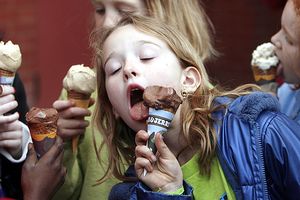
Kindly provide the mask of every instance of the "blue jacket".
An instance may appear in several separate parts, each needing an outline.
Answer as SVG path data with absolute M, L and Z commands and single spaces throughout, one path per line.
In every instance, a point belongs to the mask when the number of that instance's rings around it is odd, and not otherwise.
M 220 120 L 216 120 L 215 126 L 218 131 L 218 145 L 217 150 L 220 163 L 227 179 L 236 195 L 236 199 L 256 200 L 257 199 L 299 199 L 300 195 L 300 126 L 283 114 L 279 113 L 279 105 L 276 98 L 268 94 L 257 92 L 249 95 L 240 97 L 232 101 L 227 98 L 219 98 L 215 101 L 220 104 L 229 104 L 227 109 L 213 114 Z M 136 183 L 122 183 L 115 186 L 112 190 L 109 199 L 192 199 L 192 188 L 184 181 L 185 195 L 168 195 L 161 193 L 157 193 L 152 191 L 140 182 Z

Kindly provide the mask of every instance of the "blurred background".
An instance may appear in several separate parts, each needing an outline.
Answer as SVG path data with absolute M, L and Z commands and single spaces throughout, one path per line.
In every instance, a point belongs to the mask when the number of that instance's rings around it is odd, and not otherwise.
M 88 47 L 89 33 L 92 27 L 93 21 L 93 10 L 90 0 L 53 0 L 49 1 L 43 0 L 0 0 L 0 39 L 6 42 L 10 40 L 14 43 L 19 44 L 22 54 L 22 63 L 19 73 L 24 83 L 27 94 L 29 106 L 50 107 L 54 101 L 58 98 L 62 87 L 62 80 L 70 66 L 76 64 L 81 64 L 90 65 L 91 53 Z M 204 6 L 215 27 L 215 45 L 217 49 L 221 54 L 219 58 L 207 64 L 208 73 L 213 79 L 216 82 L 231 88 L 244 83 L 253 82 L 250 66 L 251 56 L 252 52 L 259 44 L 270 41 L 270 37 L 279 30 L 281 13 L 286 0 L 201 0 Z

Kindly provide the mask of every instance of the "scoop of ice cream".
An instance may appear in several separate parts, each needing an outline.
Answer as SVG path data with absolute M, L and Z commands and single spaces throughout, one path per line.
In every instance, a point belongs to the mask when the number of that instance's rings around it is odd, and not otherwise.
M 170 87 L 154 86 L 148 86 L 144 91 L 143 97 L 144 101 L 144 105 L 150 107 L 154 108 L 157 110 L 168 109 L 172 109 L 174 113 L 175 113 L 178 107 L 182 102 L 181 98 L 179 97 L 174 89 Z
M 263 70 L 266 70 L 273 66 L 276 66 L 278 63 L 278 59 L 274 52 L 275 48 L 275 47 L 272 43 L 268 42 L 269 43 L 264 43 L 260 45 L 253 51 L 252 56 L 251 64 L 252 66 L 256 66 Z
M 13 72 L 17 71 L 21 64 L 22 58 L 19 46 L 14 44 L 10 41 L 9 41 L 6 43 L 5 43 L 1 41 L 0 44 L 0 67 L 1 69 Z
M 71 91 L 75 91 L 79 93 L 88 94 L 89 94 L 93 93 L 96 87 L 96 75 L 94 71 L 90 68 L 82 64 L 80 65 L 72 65 L 67 74 L 63 80 L 63 86 L 66 90 Z
M 58 113 L 56 109 L 52 108 L 42 108 L 32 107 L 26 114 L 26 120 L 28 123 L 29 124 L 56 124 L 56 123 L 58 119 Z

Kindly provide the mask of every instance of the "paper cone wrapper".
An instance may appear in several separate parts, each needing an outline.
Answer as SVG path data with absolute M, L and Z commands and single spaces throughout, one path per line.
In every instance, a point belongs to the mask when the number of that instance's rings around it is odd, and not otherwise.
M 0 84 L 3 85 L 12 85 L 14 80 L 15 74 L 15 72 L 8 71 L 6 70 L 0 69 Z
M 270 67 L 269 69 L 265 70 L 260 69 L 258 66 L 252 66 L 252 69 L 254 77 L 255 82 L 257 82 L 259 84 L 263 84 L 271 82 L 274 82 L 276 78 L 276 70 L 277 70 L 275 66 Z
M 34 147 L 37 154 L 38 158 L 42 157 L 52 146 L 55 142 L 57 130 L 57 126 L 54 124 L 28 124 L 33 142 Z
M 155 110 L 155 109 L 150 107 L 149 110 L 149 116 L 147 120 L 147 131 L 150 136 L 147 142 L 147 145 L 151 150 L 155 155 L 156 153 L 155 138 L 155 134 L 158 133 L 162 134 L 166 133 L 174 117 L 174 113 L 164 110 Z
M 75 106 L 78 107 L 83 108 L 87 108 L 89 107 L 90 99 L 90 94 L 84 94 L 74 91 L 68 91 L 68 100 L 70 100 L 75 103 Z M 80 136 L 76 136 L 72 138 L 72 149 L 73 153 L 77 152 L 79 137 Z

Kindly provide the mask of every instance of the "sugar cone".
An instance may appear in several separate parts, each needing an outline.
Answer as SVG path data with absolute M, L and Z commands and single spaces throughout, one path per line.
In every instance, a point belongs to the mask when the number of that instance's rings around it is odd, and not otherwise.
M 53 123 L 49 124 L 44 124 L 40 123 L 40 124 L 31 123 L 28 124 L 30 130 L 31 136 L 33 141 L 34 147 L 37 153 L 38 158 L 42 157 L 51 147 L 55 142 L 56 136 L 57 128 L 56 124 Z
M 15 72 L 8 71 L 3 69 L 0 69 L 0 84 L 3 85 L 12 85 L 14 80 L 15 74 Z
M 252 69 L 254 77 L 255 82 L 257 82 L 259 84 L 264 84 L 266 83 L 275 81 L 276 77 L 276 67 L 271 67 L 267 70 L 263 70 L 261 69 L 257 66 L 252 66 Z
M 89 95 L 76 92 L 77 91 L 68 91 L 68 100 L 74 102 L 76 107 L 84 108 L 88 108 L 89 107 L 90 99 L 90 93 Z M 72 149 L 73 153 L 77 152 L 78 145 L 79 139 L 80 136 L 76 136 L 72 138 Z

